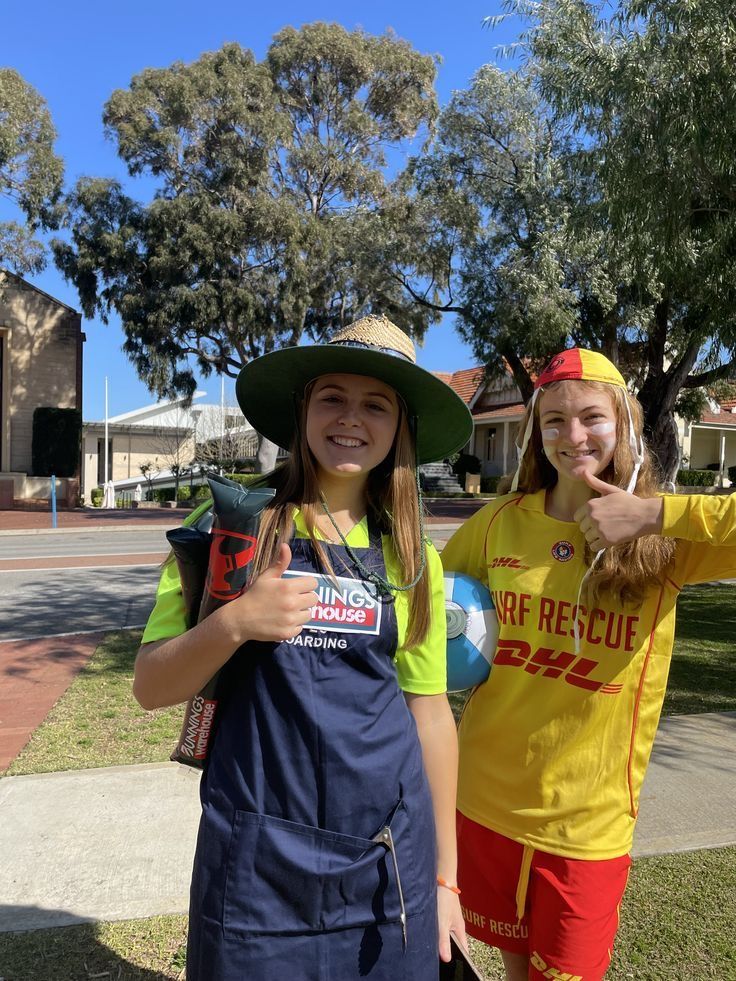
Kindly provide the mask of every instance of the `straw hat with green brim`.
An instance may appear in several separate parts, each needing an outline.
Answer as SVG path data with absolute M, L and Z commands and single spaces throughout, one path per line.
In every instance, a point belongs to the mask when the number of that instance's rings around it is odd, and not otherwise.
M 444 458 L 464 446 L 472 434 L 472 418 L 464 402 L 446 383 L 417 365 L 413 342 L 403 331 L 383 316 L 370 315 L 338 330 L 328 343 L 301 347 L 289 347 L 261 356 L 245 366 L 237 377 L 236 390 L 238 402 L 246 418 L 259 433 L 283 448 L 290 448 L 296 427 L 293 398 L 302 396 L 309 382 L 325 374 L 343 373 L 374 377 L 391 386 L 404 401 L 409 415 L 415 420 L 417 465 Z

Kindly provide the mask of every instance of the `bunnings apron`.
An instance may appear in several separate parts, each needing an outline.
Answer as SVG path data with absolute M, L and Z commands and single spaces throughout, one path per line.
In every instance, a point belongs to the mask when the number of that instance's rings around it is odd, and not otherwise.
M 393 602 L 359 579 L 344 546 L 327 546 L 340 589 L 327 577 L 320 577 L 319 598 L 310 626 L 289 641 L 276 644 L 249 642 L 227 665 L 227 695 L 201 788 L 203 809 L 192 881 L 187 981 L 390 981 L 435 981 L 438 973 L 434 822 L 415 724 L 397 683 L 393 659 L 398 642 Z M 293 539 L 289 575 L 318 575 L 313 549 L 309 539 Z M 367 568 L 385 575 L 380 535 L 371 527 L 369 548 L 354 550 Z

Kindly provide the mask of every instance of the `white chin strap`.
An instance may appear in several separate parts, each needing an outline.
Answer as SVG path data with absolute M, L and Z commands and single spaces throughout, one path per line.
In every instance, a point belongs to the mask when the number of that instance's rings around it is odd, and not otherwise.
M 625 396 L 625 403 L 629 426 L 629 437 L 628 441 L 634 463 L 632 474 L 626 489 L 627 493 L 633 493 L 635 488 L 640 470 L 644 460 L 644 445 L 642 436 L 636 437 L 633 421 L 627 395 Z

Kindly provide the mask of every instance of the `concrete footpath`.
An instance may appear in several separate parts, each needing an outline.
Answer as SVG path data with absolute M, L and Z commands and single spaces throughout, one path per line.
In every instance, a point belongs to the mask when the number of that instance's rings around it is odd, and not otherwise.
M 155 764 L 3 778 L 0 788 L 0 931 L 27 930 L 98 920 L 112 920 L 185 912 L 199 810 L 197 772 L 174 763 Z M 662 721 L 642 795 L 634 854 L 640 856 L 736 844 L 736 713 L 668 717 Z

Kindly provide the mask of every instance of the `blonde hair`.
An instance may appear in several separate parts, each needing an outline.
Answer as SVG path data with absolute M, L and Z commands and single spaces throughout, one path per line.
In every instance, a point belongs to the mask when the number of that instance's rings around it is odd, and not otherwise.
M 675 540 L 657 535 L 641 536 L 631 542 L 607 548 L 589 575 L 586 586 L 589 602 L 596 603 L 601 596 L 611 597 L 620 602 L 641 602 L 648 589 L 660 583 L 673 559 L 676 546 Z M 594 381 L 574 381 L 593 390 L 606 392 L 612 399 L 616 420 L 616 445 L 611 463 L 599 476 L 608 483 L 625 489 L 632 475 L 635 463 L 629 443 L 629 419 L 626 406 L 627 401 L 636 437 L 642 436 L 643 415 L 640 403 L 621 387 Z M 544 454 L 539 419 L 539 396 L 534 405 L 528 405 L 519 427 L 517 442 L 526 429 L 530 415 L 534 413 L 533 427 L 529 445 L 520 466 L 518 490 L 524 494 L 554 487 L 558 478 L 557 472 Z M 645 444 L 644 457 L 633 494 L 641 498 L 652 498 L 660 492 L 661 483 L 652 457 Z M 499 493 L 505 493 L 511 485 L 511 476 L 505 476 L 499 483 Z M 562 382 L 555 382 L 540 389 L 540 396 L 545 391 L 551 391 Z M 594 556 L 586 544 L 585 561 L 589 566 Z
M 383 534 L 389 535 L 402 573 L 402 586 L 412 582 L 419 571 L 421 548 L 418 492 L 416 486 L 416 463 L 415 444 L 402 401 L 399 396 L 399 420 L 393 446 L 386 458 L 370 472 L 366 489 L 367 512 Z M 300 507 L 320 567 L 332 575 L 334 571 L 323 543 L 315 536 L 316 520 L 321 511 L 320 492 L 315 459 L 302 435 L 306 430 L 306 416 L 314 383 L 309 384 L 299 408 L 299 421 L 292 444 L 290 455 L 284 463 L 264 478 L 263 483 L 276 488 L 275 497 L 262 514 L 258 544 L 254 561 L 254 570 L 257 575 L 272 563 L 281 542 L 288 542 L 293 533 L 293 506 Z M 404 647 L 411 648 L 423 642 L 431 626 L 431 612 L 427 570 L 409 592 L 408 629 Z

